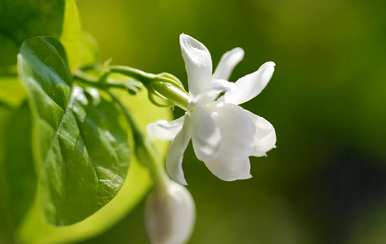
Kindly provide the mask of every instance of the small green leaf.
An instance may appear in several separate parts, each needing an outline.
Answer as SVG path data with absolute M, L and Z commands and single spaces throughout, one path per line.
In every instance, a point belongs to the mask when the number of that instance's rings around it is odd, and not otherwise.
M 113 198 L 122 185 L 126 176 L 131 153 L 129 149 L 128 128 L 118 107 L 110 100 L 106 98 L 95 90 L 86 91 L 79 87 L 72 85 L 72 79 L 63 48 L 59 42 L 52 38 L 46 37 L 37 37 L 25 41 L 21 48 L 18 65 L 21 78 L 26 88 L 29 98 L 33 115 L 34 147 L 34 155 L 39 175 L 39 193 L 43 200 L 45 214 L 50 223 L 57 225 L 67 225 L 80 221 L 96 212 Z
M 0 66 L 7 65 L 12 65 L 16 64 L 16 57 L 20 46 L 25 39 L 40 35 L 50 35 L 59 37 L 62 31 L 62 26 L 64 14 L 65 0 L 1 0 L 0 5 Z

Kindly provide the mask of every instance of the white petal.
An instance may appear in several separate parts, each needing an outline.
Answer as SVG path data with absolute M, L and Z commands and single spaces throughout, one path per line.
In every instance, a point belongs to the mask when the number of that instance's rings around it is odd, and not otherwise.
M 265 119 L 259 116 L 255 115 L 251 113 L 254 118 L 256 127 L 255 139 L 253 143 L 254 146 L 251 155 L 258 157 L 261 156 L 265 156 L 267 152 L 274 148 L 275 148 L 276 142 L 276 135 L 275 130 L 271 123 L 269 122 Z
M 214 90 L 225 91 L 223 92 L 229 91 L 235 87 L 235 83 L 234 82 L 230 82 L 226 80 L 220 79 L 216 79 L 212 80 L 210 89 L 213 90 Z
M 192 140 L 194 151 L 198 159 L 203 160 L 210 158 L 217 154 L 220 146 L 221 139 L 220 130 L 217 126 L 214 118 L 215 114 L 207 107 L 203 107 L 197 106 L 192 113 Z
M 150 138 L 154 138 L 164 140 L 173 140 L 177 134 L 182 128 L 184 121 L 185 117 L 183 116 L 173 121 L 160 120 L 150 124 L 147 127 L 147 131 Z
M 271 62 L 267 62 L 262 65 L 258 70 L 239 79 L 235 83 L 235 87 L 229 91 L 225 93 L 224 98 L 226 103 L 241 104 L 250 100 L 258 95 L 265 88 L 272 76 L 274 71 L 275 63 Z
M 214 73 L 214 78 L 217 79 L 221 79 L 228 80 L 233 70 L 238 63 L 243 59 L 244 55 L 244 51 L 243 49 L 238 47 L 231 50 L 225 53 L 221 58 Z
M 149 196 L 146 202 L 145 213 L 145 222 L 147 233 L 152 244 L 177 244 L 186 243 L 191 235 L 195 220 L 195 208 L 193 198 L 186 188 L 169 180 L 169 182 L 162 191 L 157 187 Z
M 220 156 L 220 157 L 210 161 L 206 161 L 205 163 L 208 169 L 216 176 L 222 180 L 227 181 L 232 181 L 237 180 L 248 179 L 252 177 L 250 173 L 250 162 L 248 157 L 236 158 L 231 158 L 224 156 Z
M 248 155 L 252 147 L 252 143 L 254 139 L 255 130 L 255 121 L 251 117 L 251 113 L 239 106 L 232 104 L 222 103 L 218 103 L 215 108 L 214 113 L 218 116 L 215 116 L 215 121 L 216 125 L 220 128 L 221 139 L 221 148 L 219 154 L 228 156 L 232 158 L 240 157 L 240 155 Z
M 255 122 L 247 111 L 236 105 L 230 104 L 218 103 L 215 107 L 211 109 L 206 119 L 200 119 L 204 124 L 200 130 L 196 129 L 197 123 L 193 123 L 194 126 L 193 131 L 192 140 L 195 152 L 198 158 L 203 161 L 210 171 L 220 179 L 227 180 L 246 179 L 251 177 L 249 172 L 250 168 L 248 157 L 253 149 L 254 145 L 253 143 L 256 129 Z M 205 136 L 212 135 L 210 138 L 214 138 L 209 142 L 205 140 Z
M 207 48 L 200 42 L 192 37 L 185 34 L 180 34 L 180 44 L 182 55 L 184 60 L 188 78 L 189 91 L 194 95 L 196 95 L 206 90 L 211 80 L 212 76 L 212 62 L 210 54 Z
M 187 183 L 184 174 L 182 166 L 183 158 L 184 153 L 188 145 L 191 135 L 191 121 L 190 117 L 186 115 L 184 123 L 182 128 L 175 138 L 173 142 L 171 143 L 166 161 L 166 170 L 169 176 L 178 183 L 186 185 Z

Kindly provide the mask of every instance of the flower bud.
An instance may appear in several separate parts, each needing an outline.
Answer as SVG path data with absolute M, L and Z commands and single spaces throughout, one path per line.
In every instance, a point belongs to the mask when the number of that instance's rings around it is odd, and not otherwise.
M 193 227 L 195 219 L 195 208 L 192 196 L 186 188 L 172 181 L 169 180 L 165 187 L 155 189 L 149 196 L 146 203 L 145 218 L 146 229 L 149 237 L 152 244 L 181 244 L 186 242 L 190 237 Z

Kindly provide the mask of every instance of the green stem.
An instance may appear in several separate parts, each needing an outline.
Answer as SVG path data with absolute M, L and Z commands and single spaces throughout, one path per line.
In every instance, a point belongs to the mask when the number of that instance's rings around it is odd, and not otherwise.
M 145 72 L 134 68 L 123 66 L 111 66 L 109 70 L 114 73 L 117 73 L 128 76 L 135 79 L 140 81 L 151 93 L 153 89 L 157 94 L 173 103 L 173 104 L 178 106 L 184 110 L 187 110 L 189 105 L 189 95 L 184 90 L 177 86 L 173 80 L 165 75 L 157 75 Z
M 76 72 L 73 76 L 74 80 L 75 79 L 82 84 L 97 88 L 102 90 L 115 89 L 121 89 L 126 90 L 132 93 L 135 93 L 139 88 L 136 84 L 120 83 L 100 82 L 100 79 L 98 79 L 92 78 L 81 72 Z
M 136 155 L 140 161 L 146 164 L 150 171 L 151 176 L 153 180 L 160 189 L 164 189 L 168 181 L 168 176 L 167 176 L 162 164 L 156 159 L 154 150 L 151 144 L 147 139 L 147 138 L 141 131 L 137 123 L 132 117 L 125 106 L 122 103 L 115 95 L 108 91 L 107 92 L 115 102 L 116 102 L 123 112 L 125 117 L 129 125 L 132 130 L 133 138 L 134 138 Z
M 153 80 L 157 77 L 156 76 L 155 74 L 147 73 L 141 70 L 129 67 L 123 66 L 110 66 L 109 71 L 113 73 L 118 73 L 123 75 L 128 76 L 141 82 L 146 86 Z
M 182 89 L 184 87 L 179 86 L 176 81 L 172 79 L 171 75 L 163 73 L 158 75 L 145 72 L 134 68 L 123 66 L 110 66 L 101 77 L 107 78 L 110 74 L 116 73 L 127 76 L 136 80 L 140 82 L 147 88 L 149 93 L 153 93 L 162 98 L 181 108 L 186 111 L 188 108 L 190 99 L 188 93 Z M 120 89 L 131 90 L 126 84 L 103 82 L 97 82 L 100 81 L 89 77 L 85 74 L 80 71 L 74 74 L 74 78 L 84 84 L 102 89 L 116 88 Z

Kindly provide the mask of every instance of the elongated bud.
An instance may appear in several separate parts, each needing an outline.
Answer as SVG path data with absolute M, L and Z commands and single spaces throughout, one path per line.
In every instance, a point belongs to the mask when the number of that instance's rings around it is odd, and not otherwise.
M 148 235 L 152 244 L 184 244 L 189 238 L 192 231 L 195 219 L 195 208 L 192 196 L 186 188 L 172 181 L 168 180 L 168 182 L 164 188 L 156 188 L 149 196 L 147 200 L 145 212 L 145 222 Z

